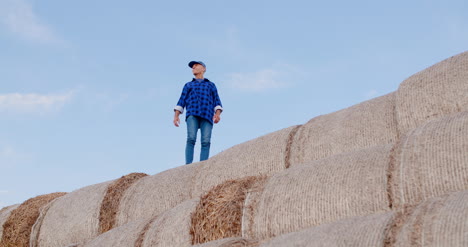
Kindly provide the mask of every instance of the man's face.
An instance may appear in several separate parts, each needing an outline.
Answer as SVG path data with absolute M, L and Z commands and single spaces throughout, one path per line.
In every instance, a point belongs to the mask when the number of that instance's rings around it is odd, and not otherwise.
M 196 64 L 192 66 L 192 71 L 194 75 L 201 74 L 199 73 L 204 73 L 206 71 L 205 67 L 200 64 Z

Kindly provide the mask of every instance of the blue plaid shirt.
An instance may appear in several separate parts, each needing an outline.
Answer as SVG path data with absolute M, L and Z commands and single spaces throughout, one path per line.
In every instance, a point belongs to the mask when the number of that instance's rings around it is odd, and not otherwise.
M 177 110 L 183 113 L 185 107 L 186 109 L 186 118 L 191 115 L 201 117 L 208 120 L 213 124 L 213 117 L 216 110 L 220 109 L 221 111 L 223 110 L 221 101 L 218 94 L 217 89 L 214 83 L 205 78 L 206 79 L 194 79 L 191 81 L 186 83 L 184 87 L 180 98 L 174 110 Z

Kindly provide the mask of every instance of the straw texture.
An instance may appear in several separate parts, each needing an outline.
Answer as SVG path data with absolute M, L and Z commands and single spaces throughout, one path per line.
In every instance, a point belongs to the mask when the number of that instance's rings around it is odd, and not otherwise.
M 297 125 L 277 131 L 235 146 L 229 149 L 224 151 L 204 162 L 204 166 L 200 170 L 197 176 L 194 197 L 198 197 L 207 192 L 215 186 L 231 179 L 237 179 L 250 176 L 270 175 L 285 169 L 287 165 L 286 159 L 287 157 L 288 143 L 290 139 L 290 134 L 297 129 Z
M 306 229 L 301 231 L 282 235 L 260 245 L 260 247 L 281 247 L 285 246 L 306 247 L 350 246 L 351 247 L 371 246 L 375 247 L 382 246 L 384 241 L 386 228 L 389 223 L 392 220 L 394 213 L 389 211 L 388 213 L 378 214 L 359 217 L 355 217 Z
M 40 209 L 39 217 L 37 219 L 33 226 L 32 225 L 30 240 L 30 247 L 35 247 L 39 246 L 38 242 L 40 230 L 45 216 L 50 208 L 60 197 L 57 198 L 51 201 Z
M 332 156 L 328 158 L 311 162 L 306 165 L 297 166 L 272 176 L 268 181 L 257 205 L 253 228 L 254 236 L 248 236 L 255 239 L 265 239 L 287 233 L 353 216 L 361 216 L 390 210 L 388 202 L 386 172 L 389 162 L 391 145 L 385 145 Z
M 89 242 L 82 247 L 101 247 L 105 246 L 116 247 L 134 247 L 136 241 L 140 235 L 144 228 L 148 222 L 148 220 L 140 220 L 138 221 L 132 222 L 122 226 L 113 229 L 105 233 L 100 235 L 96 238 Z
M 251 240 L 243 238 L 237 237 L 233 237 L 235 238 L 226 238 L 209 242 L 202 244 L 194 245 L 194 247 L 255 247 L 259 245 L 258 241 Z
M 396 242 L 394 246 L 446 246 L 457 247 L 468 246 L 468 190 L 466 191 L 452 193 L 439 197 L 435 197 L 420 204 L 416 207 L 411 215 L 407 217 L 403 226 L 396 236 Z
M 5 207 L 0 210 L 0 240 L 2 239 L 3 231 L 3 225 L 8 219 L 11 214 L 11 212 L 20 206 L 20 204 L 15 204 L 17 205 L 13 205 Z
M 51 201 L 66 194 L 67 193 L 50 193 L 52 194 L 42 195 L 29 199 L 21 204 L 20 206 L 12 211 L 7 221 L 3 225 L 3 234 L 0 242 L 0 246 L 19 246 L 29 246 L 29 242 L 31 233 L 31 229 L 34 224 L 39 216 L 40 212 L 40 208 L 47 204 Z
M 267 177 L 247 177 L 239 180 L 229 180 L 215 187 L 201 198 L 197 206 L 195 211 L 192 215 L 191 223 L 192 244 L 198 244 L 220 239 L 231 237 L 240 237 L 242 229 L 242 219 L 244 212 L 245 199 L 251 188 L 258 184 L 263 184 Z
M 156 219 L 151 225 L 145 234 L 142 247 L 154 247 L 179 246 L 177 247 L 191 246 L 192 239 L 190 234 L 191 220 L 191 215 L 200 201 L 197 199 L 193 199 L 184 202 L 165 212 L 160 215 Z
M 394 205 L 396 208 L 401 207 L 406 204 L 412 205 L 424 200 L 450 192 L 459 191 L 468 189 L 468 111 L 428 122 L 422 126 L 409 132 L 407 136 L 402 139 L 399 146 L 396 150 L 392 178 L 393 182 L 392 187 L 392 193 L 394 196 Z
M 73 244 L 79 244 L 84 243 L 96 237 L 99 233 L 99 215 L 101 203 L 109 185 L 112 181 L 102 183 L 89 186 L 83 188 L 72 192 L 54 201 L 42 221 L 42 225 L 37 227 L 41 228 L 37 238 L 37 246 L 43 247 L 61 247 Z
M 106 194 L 102 202 L 100 211 L 99 222 L 99 233 L 101 234 L 111 229 L 115 226 L 116 220 L 116 215 L 119 209 L 121 199 L 124 193 L 130 186 L 141 178 L 148 175 L 144 173 L 130 173 L 114 181 L 112 184 L 108 186 Z
M 263 192 L 268 181 L 268 179 L 267 178 L 258 181 L 254 184 L 253 184 L 246 195 L 243 208 L 241 228 L 241 236 L 245 238 L 251 239 L 255 239 L 255 235 L 254 228 L 255 223 L 254 220 L 258 210 L 258 204 L 261 198 Z
M 358 150 L 363 148 L 394 143 L 397 138 L 396 122 L 394 114 L 395 98 L 395 93 L 391 93 L 386 95 L 373 99 L 333 113 L 316 117 L 312 119 L 298 130 L 292 143 L 291 152 L 291 164 L 292 166 L 310 161 L 321 159 L 333 155 Z
M 404 134 L 426 122 L 446 115 L 468 110 L 468 52 L 465 52 L 445 60 L 434 65 L 410 77 L 400 84 L 396 98 L 396 113 L 399 133 Z
M 140 179 L 126 190 L 121 199 L 119 209 L 117 213 L 117 227 L 136 220 L 152 218 L 186 200 L 191 199 L 191 191 L 193 188 L 193 180 L 196 173 L 201 164 L 192 164 L 179 167 L 162 172 L 152 176 L 148 176 Z

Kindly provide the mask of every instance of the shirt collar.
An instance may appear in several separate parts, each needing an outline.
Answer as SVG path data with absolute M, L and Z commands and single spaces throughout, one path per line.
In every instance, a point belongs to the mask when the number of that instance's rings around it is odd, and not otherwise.
M 204 78 L 203 81 L 211 82 L 207 79 L 207 78 Z M 192 81 L 193 82 L 197 80 L 196 78 L 193 78 Z

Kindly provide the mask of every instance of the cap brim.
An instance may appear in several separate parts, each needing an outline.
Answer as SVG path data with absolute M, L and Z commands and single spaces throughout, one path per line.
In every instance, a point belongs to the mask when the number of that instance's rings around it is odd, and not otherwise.
M 199 64 L 201 63 L 194 61 L 191 61 L 191 63 L 190 61 L 188 65 L 191 69 L 195 64 Z

